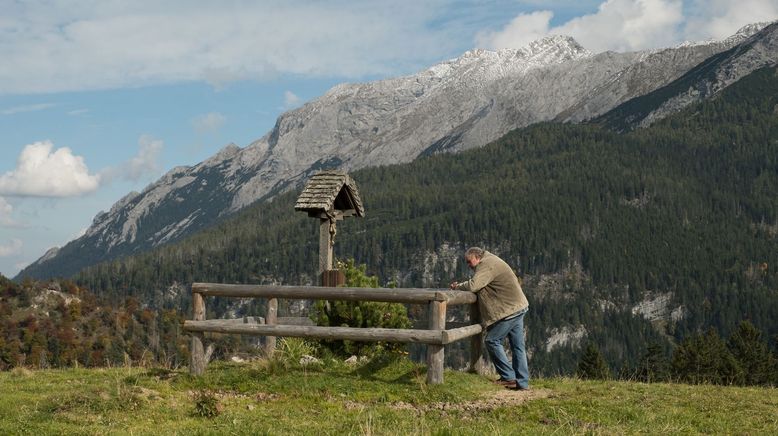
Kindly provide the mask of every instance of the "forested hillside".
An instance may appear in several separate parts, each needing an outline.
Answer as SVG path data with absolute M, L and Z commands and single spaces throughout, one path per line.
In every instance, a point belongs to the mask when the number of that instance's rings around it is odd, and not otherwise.
M 543 124 L 514 131 L 484 148 L 453 155 L 435 155 L 408 164 L 362 170 L 351 174 L 359 185 L 367 217 L 339 223 L 335 255 L 367 264 L 369 273 L 402 286 L 444 286 L 453 278 L 466 276 L 466 265 L 458 259 L 467 245 L 479 245 L 504 257 L 522 278 L 532 307 L 527 319 L 533 365 L 549 373 L 572 370 L 585 340 L 599 343 L 610 366 L 634 365 L 650 343 L 660 344 L 665 351 L 684 337 L 713 327 L 720 335 L 729 335 L 742 320 L 749 320 L 770 338 L 778 336 L 778 102 L 778 78 L 774 67 L 760 70 L 725 90 L 720 96 L 645 129 L 620 134 L 596 125 Z M 137 256 L 88 268 L 74 278 L 78 284 L 118 302 L 132 295 L 144 304 L 188 310 L 187 285 L 194 281 L 238 283 L 311 283 L 315 272 L 319 233 L 316 221 L 292 210 L 297 191 L 265 204 L 257 204 L 229 220 L 184 241 Z M 658 296 L 667 296 L 666 309 L 674 315 L 648 319 L 633 308 Z M 208 310 L 224 313 L 228 304 L 223 300 Z M 567 331 L 556 344 L 549 344 L 549 337 Z
M 143 364 L 158 364 L 170 367 L 186 366 L 189 356 L 188 337 L 182 330 L 183 315 L 177 310 L 158 310 L 147 307 L 131 296 L 116 308 L 68 280 L 44 282 L 26 281 L 18 284 L 0 275 L 0 371 L 15 367 L 50 368 L 87 366 L 98 367 L 121 365 L 131 362 Z

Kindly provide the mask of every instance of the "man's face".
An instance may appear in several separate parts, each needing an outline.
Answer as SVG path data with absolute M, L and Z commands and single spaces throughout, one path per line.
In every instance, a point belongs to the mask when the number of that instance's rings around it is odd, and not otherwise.
M 476 267 L 479 263 L 481 259 L 475 256 L 465 256 L 465 259 L 468 265 L 471 269 L 475 269 Z

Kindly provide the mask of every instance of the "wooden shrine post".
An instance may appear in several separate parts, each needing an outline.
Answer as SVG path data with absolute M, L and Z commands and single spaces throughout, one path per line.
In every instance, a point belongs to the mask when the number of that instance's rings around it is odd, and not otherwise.
M 326 170 L 315 174 L 310 178 L 295 205 L 295 210 L 308 212 L 308 217 L 319 218 L 319 259 L 318 274 L 320 278 L 320 285 L 333 287 L 344 284 L 345 279 L 340 272 L 333 268 L 333 250 L 335 238 L 337 231 L 337 222 L 351 216 L 363 217 L 365 212 L 356 184 L 353 179 L 344 172 L 333 170 Z

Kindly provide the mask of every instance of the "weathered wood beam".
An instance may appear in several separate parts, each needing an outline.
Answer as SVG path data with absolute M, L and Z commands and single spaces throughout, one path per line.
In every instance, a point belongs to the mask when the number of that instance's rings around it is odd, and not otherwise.
M 199 376 L 203 374 L 207 363 L 205 353 L 203 342 L 204 342 L 204 336 L 202 332 L 194 332 L 191 336 L 190 374 Z M 193 319 L 197 322 L 203 322 L 205 319 L 205 308 L 203 295 L 195 292 L 193 295 Z
M 480 334 L 471 336 L 470 343 L 470 348 L 469 371 L 483 375 L 490 375 L 493 370 L 485 353 L 484 341 L 485 331 L 482 331 Z M 481 319 L 480 314 L 479 307 L 476 303 L 470 306 L 470 323 L 479 324 Z
M 257 285 L 224 284 L 206 283 L 192 283 L 192 293 L 199 293 L 204 296 L 216 296 L 242 298 L 253 298 L 257 297 L 295 299 L 315 299 L 349 301 L 374 301 L 416 304 L 422 304 L 431 301 L 445 301 L 450 305 L 471 304 L 476 302 L 476 295 L 470 292 L 462 291 L 440 291 L 416 288 L 393 289 L 389 288 L 360 288 L 336 287 Z
M 278 298 L 271 298 L 267 300 L 266 325 L 272 326 L 277 324 L 278 302 Z M 276 336 L 266 336 L 263 347 L 264 355 L 269 358 L 272 357 L 276 348 Z
M 427 384 L 443 384 L 444 358 L 445 348 L 441 340 L 441 344 L 427 344 Z M 445 328 L 446 312 L 446 301 L 431 301 L 429 304 L 429 330 L 442 332 Z
M 331 270 L 333 263 L 333 245 L 332 236 L 330 233 L 330 226 L 336 224 L 327 219 L 320 219 L 319 251 L 319 266 L 318 275 L 320 276 L 323 271 Z
M 437 331 L 413 329 L 361 328 L 282 325 L 243 324 L 218 320 L 208 320 L 200 321 L 184 320 L 184 330 L 191 332 L 208 332 L 240 334 L 262 336 L 271 336 L 298 337 L 322 339 L 341 339 L 357 341 L 380 341 L 433 344 L 442 344 L 442 331 Z
M 356 215 L 356 210 L 352 209 L 348 209 L 344 210 L 334 209 L 336 210 L 330 210 L 329 214 L 324 211 L 315 211 L 309 212 L 309 217 L 313 217 L 325 220 L 332 220 L 339 221 L 345 218 L 350 217 Z
M 476 323 L 475 325 L 471 325 L 454 329 L 449 329 L 442 332 L 443 341 L 442 341 L 444 345 L 469 337 L 473 336 L 478 335 L 482 332 L 482 327 Z

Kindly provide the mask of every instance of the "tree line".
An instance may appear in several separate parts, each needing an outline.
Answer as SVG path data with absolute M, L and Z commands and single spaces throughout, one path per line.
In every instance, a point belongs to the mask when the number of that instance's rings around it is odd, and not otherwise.
M 667 356 L 661 346 L 650 343 L 635 367 L 620 367 L 615 374 L 596 344 L 592 342 L 588 343 L 579 358 L 576 375 L 585 379 L 608 379 L 615 378 L 648 382 L 668 382 L 672 381 L 696 384 L 736 385 L 749 386 L 778 386 L 778 356 L 770 351 L 761 331 L 757 330 L 749 321 L 742 321 L 725 342 L 714 329 L 687 337 L 672 352 L 672 356 Z

